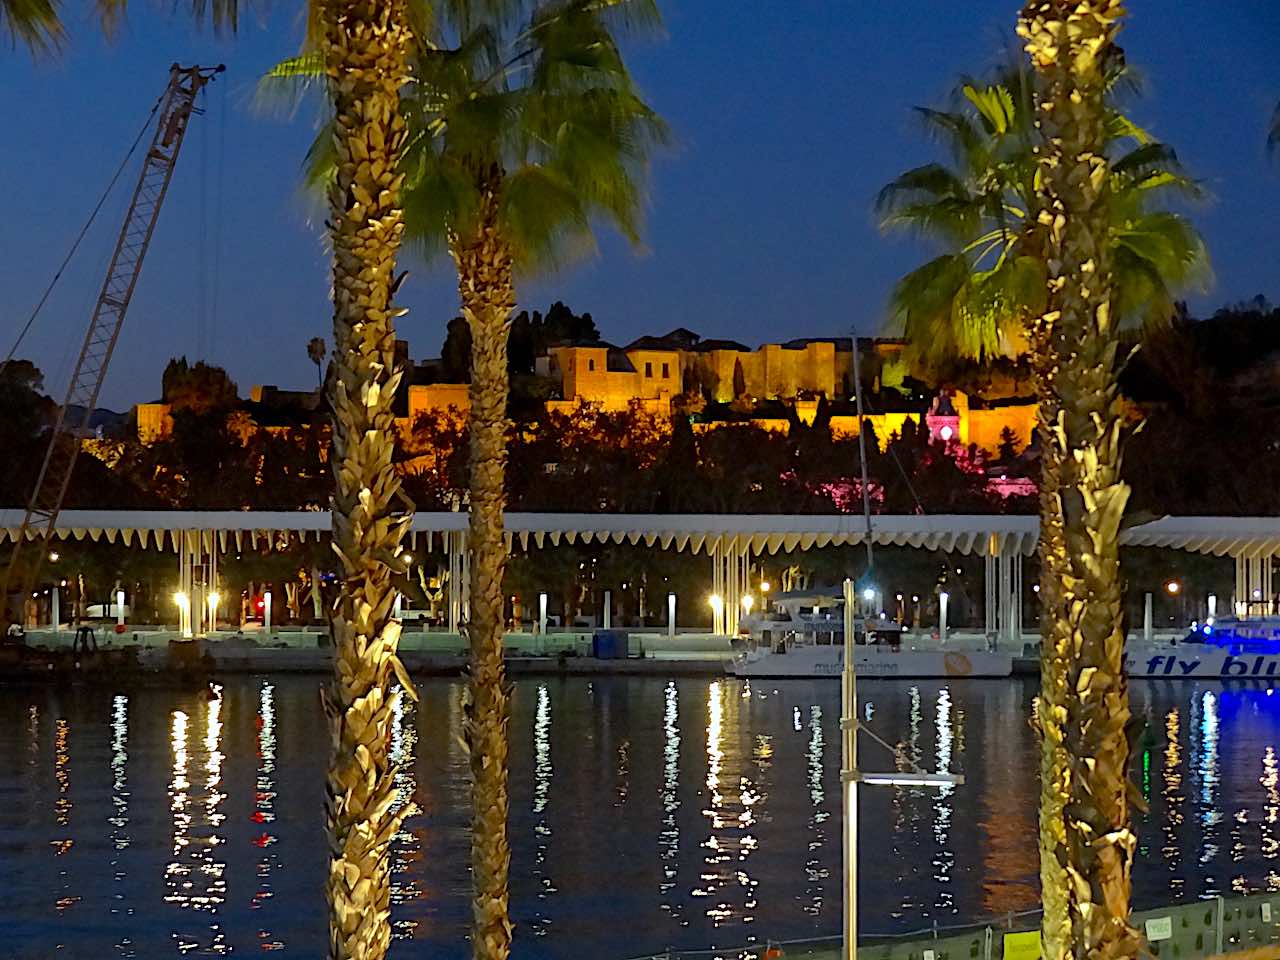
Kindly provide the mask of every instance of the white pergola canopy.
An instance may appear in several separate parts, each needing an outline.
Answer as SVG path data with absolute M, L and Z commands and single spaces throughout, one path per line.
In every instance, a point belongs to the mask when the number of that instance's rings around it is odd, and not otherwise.
M 505 517 L 508 538 L 524 547 L 580 543 L 628 543 L 701 553 L 720 543 L 759 554 L 863 543 L 866 523 L 860 515 L 612 514 L 512 513 Z M 176 549 L 182 532 L 198 532 L 209 546 L 274 540 L 283 533 L 300 540 L 319 539 L 331 529 L 328 511 L 179 511 L 67 510 L 60 513 L 54 533 L 58 538 L 91 539 Z M 977 555 L 1034 553 L 1038 537 L 1038 517 L 1016 515 L 879 515 L 872 517 L 873 543 Z M 1280 517 L 1167 517 L 1126 529 L 1121 536 L 1125 545 L 1173 548 L 1207 554 L 1253 557 L 1280 553 Z M 460 532 L 467 528 L 466 512 L 426 512 L 416 514 L 411 529 L 414 536 Z M 22 511 L 0 509 L 0 543 L 15 539 L 21 526 Z

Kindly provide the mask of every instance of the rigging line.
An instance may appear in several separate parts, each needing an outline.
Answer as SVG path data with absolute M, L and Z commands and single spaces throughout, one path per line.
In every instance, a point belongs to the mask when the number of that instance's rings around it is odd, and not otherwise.
M 31 328 L 48 299 L 125 169 L 150 126 L 164 98 L 163 94 L 153 106 L 138 134 L 111 179 L 57 270 L 0 366 L 0 375 L 2 375 Z
M 205 359 L 205 340 L 207 293 L 207 195 L 208 169 L 208 140 L 207 125 L 201 123 L 199 133 L 200 155 L 200 172 L 198 192 L 197 291 L 195 363 Z M 200 95 L 205 108 L 207 108 L 208 96 L 202 89 Z
M 218 140 L 216 145 L 215 172 L 213 260 L 212 279 L 212 297 L 210 321 L 210 360 L 214 360 L 219 323 L 220 266 L 222 246 L 222 210 L 224 199 L 225 150 L 227 85 L 220 86 L 219 103 Z
M 928 514 L 915 490 L 906 471 L 891 442 L 886 442 L 886 450 L 894 461 L 917 507 L 917 511 L 920 516 Z M 876 411 L 872 403 L 864 399 L 864 403 L 872 413 L 884 413 L 884 411 Z M 927 429 L 926 418 L 921 417 L 921 428 Z M 860 423 L 859 430 L 863 429 Z

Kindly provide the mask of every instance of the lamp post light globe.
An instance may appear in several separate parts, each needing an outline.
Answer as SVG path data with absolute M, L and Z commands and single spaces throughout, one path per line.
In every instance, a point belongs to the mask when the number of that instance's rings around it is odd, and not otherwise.
M 1166 591 L 1171 595 L 1177 595 L 1181 589 L 1181 585 L 1177 580 L 1171 579 L 1165 585 Z
M 766 580 L 761 582 L 760 586 L 760 590 L 762 594 L 767 594 L 771 589 L 771 585 L 769 581 Z

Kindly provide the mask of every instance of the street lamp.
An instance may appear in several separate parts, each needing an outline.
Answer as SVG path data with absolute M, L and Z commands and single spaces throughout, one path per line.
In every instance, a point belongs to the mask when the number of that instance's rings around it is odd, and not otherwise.
M 1176 580 L 1170 579 L 1165 585 L 1165 589 L 1171 596 L 1179 593 L 1181 589 L 1180 583 Z
M 939 773 L 931 774 L 915 766 L 908 772 L 872 773 L 859 771 L 856 734 L 861 728 L 884 746 L 885 742 L 863 727 L 858 718 L 854 652 L 855 608 L 855 584 L 848 578 L 844 582 L 844 656 L 842 674 L 842 768 L 841 772 L 843 823 L 843 939 L 842 960 L 857 960 L 857 837 L 858 785 L 947 787 L 964 783 L 963 776 Z
M 760 589 L 761 593 L 767 595 L 771 589 L 771 585 L 769 581 L 763 580 L 760 585 Z

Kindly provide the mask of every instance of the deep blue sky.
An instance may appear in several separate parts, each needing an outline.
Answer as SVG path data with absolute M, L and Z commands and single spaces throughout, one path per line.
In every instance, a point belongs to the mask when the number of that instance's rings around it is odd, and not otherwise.
M 757 341 L 880 329 L 888 289 L 927 252 L 910 239 L 881 237 L 870 209 L 875 191 L 894 174 L 933 155 L 908 113 L 910 105 L 941 103 L 958 73 L 979 71 L 1000 52 L 1019 4 L 1010 0 L 664 0 L 668 37 L 633 50 L 632 63 L 645 91 L 673 126 L 681 145 L 656 166 L 646 251 L 637 255 L 610 237 L 597 259 L 521 289 L 521 306 L 544 309 L 555 298 L 592 313 L 606 338 L 618 342 L 684 325 L 705 335 Z M 171 60 L 229 65 L 190 134 L 102 399 L 116 409 L 158 395 L 160 370 L 170 355 L 201 356 L 226 366 L 245 394 L 255 382 L 301 387 L 315 382 L 304 343 L 329 329 L 327 261 L 319 232 L 296 188 L 299 163 L 313 132 L 305 111 L 290 122 L 252 109 L 254 81 L 266 68 L 298 47 L 296 7 L 277 1 L 270 16 L 247 16 L 238 37 L 221 40 L 192 28 L 166 4 L 135 3 L 129 24 L 113 42 L 104 41 L 74 2 L 67 4 L 72 38 L 61 57 L 34 63 L 22 50 L 0 49 L 0 83 L 6 132 L 0 160 L 5 206 L 0 221 L 0 356 L 5 352 L 162 88 Z M 1148 84 L 1134 116 L 1175 147 L 1216 198 L 1196 213 L 1215 261 L 1216 285 L 1208 295 L 1190 298 L 1199 311 L 1261 293 L 1280 300 L 1280 160 L 1268 161 L 1263 148 L 1267 119 L 1280 94 L 1280 6 L 1258 0 L 1133 0 L 1123 43 Z M 36 359 L 60 395 L 123 210 L 123 191 L 60 286 L 22 354 Z M 406 258 L 404 336 L 415 358 L 436 355 L 456 299 L 448 265 L 424 266 Z

